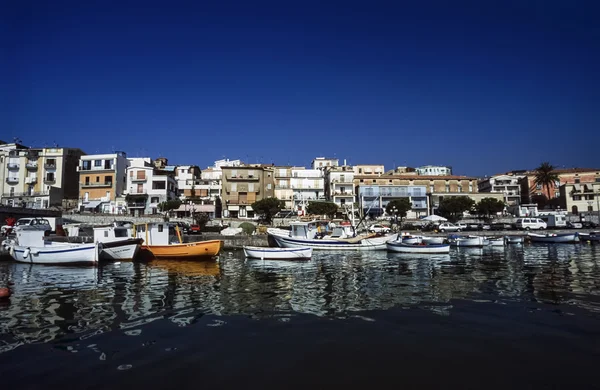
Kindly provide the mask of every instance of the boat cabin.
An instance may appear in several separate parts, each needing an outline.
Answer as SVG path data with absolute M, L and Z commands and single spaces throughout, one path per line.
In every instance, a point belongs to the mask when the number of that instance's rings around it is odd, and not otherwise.
M 43 247 L 45 244 L 46 231 L 35 228 L 26 225 L 24 226 L 20 226 L 15 228 L 17 242 L 19 246 L 34 247 Z
M 135 225 L 134 229 L 135 237 L 144 239 L 144 245 L 170 245 L 171 243 L 178 244 L 182 242 L 177 231 L 167 223 L 160 222 L 162 223 L 152 223 Z
M 122 240 L 132 237 L 132 229 L 127 227 L 119 226 L 103 226 L 101 227 L 94 227 L 94 242 L 108 242 Z
M 290 223 L 291 230 L 290 231 L 290 237 L 294 238 L 309 239 L 317 239 L 325 237 L 332 238 L 351 238 L 356 236 L 354 228 L 349 222 L 338 225 L 333 225 L 327 222 L 321 221 L 312 221 L 310 222 L 294 222 Z

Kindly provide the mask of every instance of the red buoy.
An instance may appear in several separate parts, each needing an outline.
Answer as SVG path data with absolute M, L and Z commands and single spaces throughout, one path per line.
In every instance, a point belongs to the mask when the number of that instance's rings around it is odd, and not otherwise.
M 0 288 L 0 299 L 2 298 L 6 298 L 10 297 L 11 293 L 9 289 L 7 288 Z

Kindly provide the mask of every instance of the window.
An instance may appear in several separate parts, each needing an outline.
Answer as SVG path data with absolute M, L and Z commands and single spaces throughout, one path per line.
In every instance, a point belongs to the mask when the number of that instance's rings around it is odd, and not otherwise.
M 102 165 L 102 160 L 94 160 L 94 166 L 97 167 L 101 167 Z
M 575 200 L 573 201 L 578 200 L 576 201 L 581 200 L 581 195 L 573 195 L 573 200 Z
M 105 160 L 104 165 L 104 169 L 111 169 L 111 160 Z
M 88 185 L 90 181 L 90 177 L 88 176 L 86 176 L 85 179 L 85 184 Z
M 574 180 L 574 183 L 579 184 L 580 182 L 580 178 L 576 177 Z
M 129 171 L 129 175 L 132 179 L 133 177 L 133 172 L 134 174 L 133 170 L 131 170 Z
M 104 233 L 104 237 L 108 237 L 108 231 L 105 230 Z
M 100 181 L 100 177 L 98 176 L 96 176 L 95 181 L 97 183 L 101 182 Z
M 85 170 L 90 170 L 91 168 L 91 161 L 87 160 L 89 161 L 82 161 L 82 169 Z
M 163 224 L 159 224 L 158 226 L 158 230 L 159 234 L 161 232 L 163 232 Z
M 248 170 L 248 175 L 250 178 L 254 177 L 254 170 L 250 170 L 249 172 Z
M 151 197 L 151 203 L 158 203 L 159 201 L 159 197 Z
M 112 187 L 112 176 L 107 176 L 109 177 L 105 177 L 105 185 L 111 185 Z
M 446 193 L 450 192 L 450 187 L 447 183 L 445 186 L 445 192 L 448 192 Z
M 46 176 L 46 181 L 50 182 L 54 182 L 55 180 L 55 174 L 53 173 L 47 173 Z
M 166 183 L 163 181 L 153 181 L 152 184 L 152 189 L 162 189 L 162 190 L 166 189 Z
M 249 183 L 248 186 L 248 192 L 254 192 L 254 183 Z
M 232 178 L 236 178 L 237 176 L 237 170 L 232 170 L 231 172 L 231 176 Z
M 462 192 L 462 186 L 458 186 L 457 189 L 457 190 L 459 193 Z
M 360 168 L 358 170 L 360 175 L 361 173 L 362 175 L 362 168 Z
M 270 190 L 272 189 L 272 187 L 271 183 L 268 183 L 267 185 L 267 189 Z
M 434 191 L 434 185 L 430 185 L 430 193 L 433 193 Z

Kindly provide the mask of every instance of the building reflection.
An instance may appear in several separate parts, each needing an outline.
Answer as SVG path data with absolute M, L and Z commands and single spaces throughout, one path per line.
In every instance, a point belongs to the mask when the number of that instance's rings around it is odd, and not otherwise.
M 13 283 L 10 303 L 0 304 L 0 353 L 26 343 L 47 342 L 67 337 L 83 339 L 112 330 L 130 330 L 157 320 L 166 320 L 178 326 L 192 325 L 205 314 L 226 315 L 245 315 L 255 318 L 269 317 L 276 313 L 301 313 L 324 317 L 339 317 L 354 312 L 418 306 L 441 315 L 451 313 L 453 300 L 489 298 L 519 301 L 535 301 L 555 305 L 565 303 L 574 304 L 587 310 L 598 311 L 599 267 L 600 251 L 598 247 L 587 245 L 516 245 L 497 250 L 464 248 L 440 256 L 390 254 L 383 252 L 345 253 L 317 253 L 312 260 L 304 262 L 274 262 L 243 259 L 239 253 L 223 257 L 217 262 L 158 261 L 147 263 L 122 262 L 104 264 L 98 268 L 47 267 L 12 263 L 0 263 L 0 274 L 4 281 Z

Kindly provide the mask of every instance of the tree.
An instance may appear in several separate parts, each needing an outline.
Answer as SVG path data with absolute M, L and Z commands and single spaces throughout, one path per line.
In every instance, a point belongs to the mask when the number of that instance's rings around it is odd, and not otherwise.
M 475 203 L 472 199 L 467 196 L 452 196 L 450 197 L 446 197 L 441 200 L 438 209 L 440 215 L 447 218 L 452 221 L 457 221 L 464 212 L 472 209 Z
M 175 200 L 170 200 L 162 202 L 158 204 L 158 208 L 160 211 L 165 213 L 164 217 L 167 218 L 168 216 L 169 211 L 174 210 L 179 208 L 182 202 L 178 199 L 173 199 Z
M 338 206 L 332 202 L 320 202 L 310 201 L 306 209 L 308 214 L 321 215 L 326 215 L 331 218 L 333 218 L 338 210 Z
M 387 204 L 386 209 L 386 213 L 389 215 L 393 215 L 400 218 L 400 226 L 403 220 L 406 216 L 408 211 L 412 210 L 412 204 L 408 198 L 402 198 L 400 199 L 392 200 Z
M 481 216 L 486 216 L 488 219 L 490 215 L 498 213 L 503 211 L 505 207 L 505 203 L 495 198 L 482 198 L 474 207 L 477 214 Z
M 218 195 L 215 199 L 215 218 L 221 218 L 222 216 L 222 202 L 220 197 Z
M 546 195 L 547 199 L 552 199 L 553 197 L 550 191 L 551 186 L 555 186 L 553 185 L 560 180 L 558 174 L 554 171 L 555 167 L 548 162 L 543 162 L 539 167 L 535 169 L 535 173 L 534 184 L 541 187 L 546 189 Z
M 275 197 L 270 197 L 254 202 L 251 206 L 252 208 L 259 216 L 260 214 L 267 224 L 271 223 L 274 216 L 285 207 L 284 202 Z
M 207 213 L 201 212 L 194 215 L 194 222 L 198 225 L 199 225 L 202 230 L 206 225 L 210 219 L 209 215 Z

